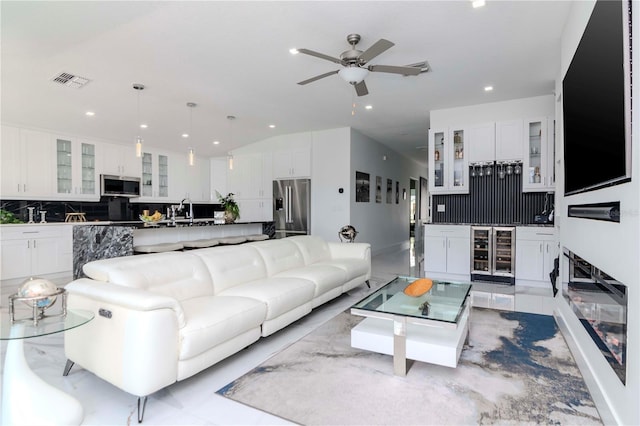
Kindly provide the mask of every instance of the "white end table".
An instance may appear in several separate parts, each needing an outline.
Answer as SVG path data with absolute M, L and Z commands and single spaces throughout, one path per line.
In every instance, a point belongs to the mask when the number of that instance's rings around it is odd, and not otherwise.
M 83 419 L 83 410 L 81 405 L 76 399 L 47 383 L 37 376 L 29 367 L 24 354 L 24 339 L 37 337 L 62 332 L 83 325 L 93 319 L 94 315 L 91 311 L 75 310 L 68 310 L 65 316 L 57 316 L 45 317 L 39 320 L 36 326 L 31 319 L 15 321 L 12 325 L 8 315 L 2 315 L 0 327 L 0 340 L 8 340 L 4 365 L 2 395 L 2 425 L 80 425 Z

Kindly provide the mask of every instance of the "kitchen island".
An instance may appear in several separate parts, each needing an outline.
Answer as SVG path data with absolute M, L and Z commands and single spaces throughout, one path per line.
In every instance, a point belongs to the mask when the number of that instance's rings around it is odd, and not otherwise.
M 275 232 L 273 222 L 258 222 L 223 224 L 216 224 L 213 218 L 202 218 L 191 221 L 187 219 L 179 219 L 175 221 L 161 221 L 154 225 L 150 226 L 140 221 L 121 221 L 87 222 L 73 228 L 73 279 L 84 277 L 82 267 L 85 263 L 95 260 L 123 256 L 129 256 L 134 254 L 134 246 L 178 242 L 256 234 L 266 234 L 272 238 Z

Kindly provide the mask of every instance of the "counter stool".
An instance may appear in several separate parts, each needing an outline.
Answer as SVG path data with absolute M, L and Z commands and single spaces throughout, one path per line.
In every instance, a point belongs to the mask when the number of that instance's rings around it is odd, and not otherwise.
M 229 245 L 240 244 L 247 241 L 247 238 L 244 236 L 233 236 L 231 237 L 227 237 L 219 238 L 218 240 L 220 244 L 225 245 Z
M 156 253 L 183 250 L 183 244 L 178 242 L 176 243 L 162 243 L 147 245 L 134 246 L 134 253 Z
M 185 249 L 193 249 L 206 248 L 215 246 L 219 244 L 219 239 L 199 239 L 197 240 L 187 241 L 183 241 L 182 243 Z
M 269 239 L 269 236 L 265 234 L 253 234 L 251 235 L 247 235 L 246 237 L 247 241 L 261 241 Z

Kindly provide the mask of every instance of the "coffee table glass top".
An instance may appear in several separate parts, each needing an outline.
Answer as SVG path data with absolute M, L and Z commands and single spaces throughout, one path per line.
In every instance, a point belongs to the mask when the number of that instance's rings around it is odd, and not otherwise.
M 428 292 L 418 297 L 409 296 L 404 293 L 404 289 L 418 278 L 413 277 L 399 276 L 359 302 L 352 306 L 352 310 L 361 311 L 365 316 L 367 312 L 397 315 L 456 324 L 465 307 L 466 301 L 471 289 L 471 284 L 433 280 L 433 286 Z
M 68 309 L 65 316 L 46 316 L 38 321 L 38 324 L 34 326 L 32 319 L 17 319 L 24 318 L 23 313 L 16 313 L 16 321 L 12 324 L 10 320 L 8 312 L 2 311 L 0 322 L 0 340 L 24 339 L 52 334 L 72 329 L 82 325 L 88 322 L 94 318 L 93 312 L 85 310 Z

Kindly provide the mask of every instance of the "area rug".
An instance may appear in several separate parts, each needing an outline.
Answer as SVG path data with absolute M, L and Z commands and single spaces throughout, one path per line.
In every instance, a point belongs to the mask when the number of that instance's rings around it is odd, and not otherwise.
M 394 376 L 392 357 L 351 348 L 350 331 L 362 318 L 343 312 L 299 341 L 280 352 L 253 370 L 217 391 L 220 395 L 302 425 L 420 425 L 539 424 L 580 425 L 603 424 L 576 364 L 552 317 L 541 315 L 473 308 L 471 316 L 469 343 L 464 348 L 457 369 L 416 362 L 410 368 L 406 377 Z

